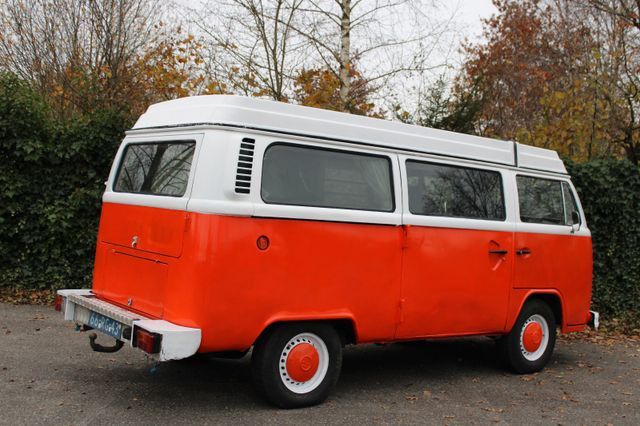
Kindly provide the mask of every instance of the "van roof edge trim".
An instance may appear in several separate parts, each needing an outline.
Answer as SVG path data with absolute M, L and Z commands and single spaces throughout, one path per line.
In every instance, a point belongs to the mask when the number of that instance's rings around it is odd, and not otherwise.
M 452 159 L 456 159 L 472 161 L 499 166 L 507 166 L 525 171 L 535 171 L 568 176 L 568 172 L 529 167 L 511 163 L 504 163 L 468 157 L 445 154 L 423 150 L 417 150 L 405 148 L 395 148 L 383 145 L 361 141 L 325 137 L 311 134 L 295 133 L 263 128 L 258 128 L 233 124 L 217 123 L 194 123 L 192 124 L 169 125 L 129 129 L 126 133 L 131 134 L 152 130 L 161 130 L 182 129 L 192 127 L 209 127 L 239 129 L 243 129 L 299 137 L 345 143 L 367 147 L 380 148 L 388 150 L 395 149 L 404 153 L 427 154 Z M 514 142 L 515 146 L 519 144 Z

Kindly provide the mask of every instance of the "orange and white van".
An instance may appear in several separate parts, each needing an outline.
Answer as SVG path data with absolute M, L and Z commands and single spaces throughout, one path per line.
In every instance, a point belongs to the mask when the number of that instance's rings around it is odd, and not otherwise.
M 555 152 L 525 145 L 293 105 L 233 96 L 203 96 L 168 101 L 151 106 L 125 137 L 116 156 L 104 193 L 92 289 L 59 291 L 58 305 L 66 319 L 116 338 L 115 346 L 103 346 L 90 336 L 93 349 L 112 352 L 126 344 L 144 351 L 160 361 L 176 360 L 200 353 L 244 354 L 251 349 L 255 383 L 270 401 L 284 408 L 314 404 L 325 399 L 340 374 L 342 345 L 465 336 L 494 336 L 509 368 L 521 374 L 541 370 L 551 357 L 558 327 L 563 332 L 579 331 L 598 318 L 590 309 L 592 265 L 590 232 L 570 176 Z

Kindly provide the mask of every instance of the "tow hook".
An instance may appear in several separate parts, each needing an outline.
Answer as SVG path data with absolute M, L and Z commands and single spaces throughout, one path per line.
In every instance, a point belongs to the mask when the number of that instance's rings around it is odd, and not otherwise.
M 115 344 L 112 346 L 104 346 L 100 344 L 96 343 L 97 335 L 96 333 L 92 333 L 88 335 L 89 341 L 91 347 L 93 351 L 98 352 L 107 353 L 111 353 L 116 352 L 122 348 L 124 344 L 124 342 L 120 340 L 115 339 Z

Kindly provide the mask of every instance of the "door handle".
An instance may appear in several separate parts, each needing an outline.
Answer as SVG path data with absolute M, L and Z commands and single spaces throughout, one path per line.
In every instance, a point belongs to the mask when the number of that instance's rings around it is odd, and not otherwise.
M 509 253 L 508 252 L 507 250 L 489 250 L 489 254 L 505 255 Z
M 524 248 L 516 251 L 516 254 L 519 255 L 527 255 L 531 254 L 531 250 L 526 248 Z

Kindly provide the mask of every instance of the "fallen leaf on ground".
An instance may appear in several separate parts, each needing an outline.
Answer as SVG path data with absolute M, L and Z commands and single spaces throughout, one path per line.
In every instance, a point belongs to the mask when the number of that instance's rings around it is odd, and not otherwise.
M 18 305 L 28 304 L 29 305 L 52 305 L 54 300 L 55 292 L 52 290 L 36 290 L 0 287 L 0 302 Z

